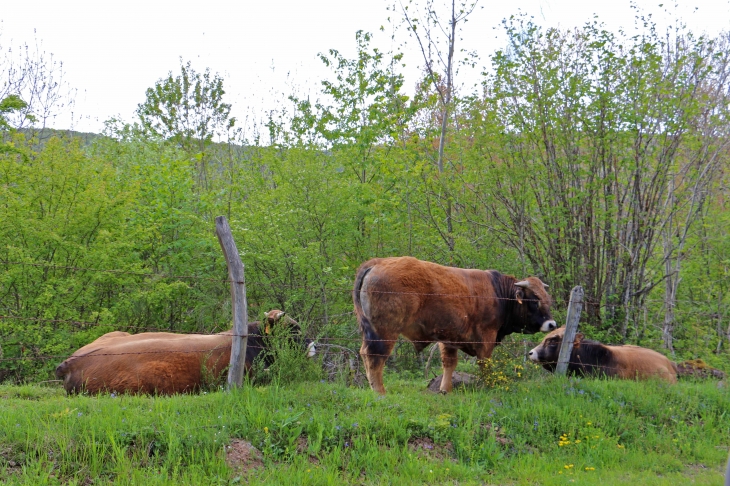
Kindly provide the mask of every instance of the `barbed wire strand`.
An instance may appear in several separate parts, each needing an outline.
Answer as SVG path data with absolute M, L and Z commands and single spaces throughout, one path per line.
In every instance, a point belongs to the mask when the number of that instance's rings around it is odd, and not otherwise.
M 171 354 L 175 353 L 196 354 L 201 354 L 208 353 L 216 349 L 208 349 L 206 350 L 175 350 L 136 352 L 110 353 L 103 353 L 81 356 L 71 356 L 65 361 L 73 361 L 84 358 L 143 355 L 148 354 Z M 643 375 L 649 375 L 653 374 L 662 375 L 672 375 L 676 376 L 678 373 L 668 373 L 667 370 L 661 369 L 655 371 L 639 370 L 632 370 L 628 367 L 612 366 L 597 364 L 591 364 L 580 361 L 568 361 L 567 365 L 576 365 L 584 368 L 590 374 L 591 370 L 600 371 L 606 370 L 625 371 L 634 371 L 638 374 Z M 557 364 L 557 362 L 531 362 L 534 366 L 539 367 Z M 361 354 L 361 356 L 389 358 L 391 355 L 368 353 L 366 354 Z M 0 362 L 25 360 L 30 358 L 0 358 Z M 45 356 L 41 357 L 36 357 L 31 359 L 41 359 L 45 360 L 52 359 L 61 359 L 61 356 Z M 260 349 L 267 349 L 264 347 L 256 347 Z M 479 366 L 489 366 L 487 364 Z
M 134 351 L 113 353 L 94 353 L 94 351 L 84 355 L 49 355 L 0 358 L 0 362 L 9 361 L 63 359 L 79 359 L 106 356 L 144 355 L 174 354 L 178 353 L 189 354 L 208 353 L 219 350 L 225 351 L 228 347 L 227 343 L 204 349 L 182 350 L 164 350 Z M 373 340 L 368 339 L 367 342 L 385 342 L 389 343 L 406 342 L 431 344 L 438 342 L 456 347 L 460 345 L 471 344 L 487 344 L 500 345 L 507 348 L 514 347 L 524 348 L 526 342 L 515 341 L 511 342 L 483 341 L 460 341 L 408 340 L 391 339 L 387 340 L 383 339 Z M 256 337 L 268 340 L 273 339 L 285 339 L 290 340 L 295 336 L 280 336 L 270 335 L 250 334 L 242 337 Z M 320 340 L 348 340 L 352 342 L 360 342 L 355 338 L 326 338 L 324 339 L 313 339 L 309 340 L 316 346 Z M 581 345 L 588 346 L 603 346 L 620 347 L 623 345 L 613 345 L 596 342 L 585 342 Z M 358 353 L 362 356 L 382 357 L 389 358 L 393 354 Z M 247 347 L 253 349 L 268 349 L 268 346 L 260 346 L 248 343 Z M 206 336 L 233 337 L 237 335 L 201 335 Z M 585 363 L 572 363 L 576 365 Z M 309 344 L 303 344 L 304 348 Z
M 190 279 L 209 281 L 223 283 L 231 283 L 231 280 L 193 275 L 172 275 L 161 273 L 149 273 L 110 269 L 102 269 L 27 262 L 0 262 L 0 265 L 15 265 L 76 270 L 102 273 L 125 274 L 137 276 L 185 280 Z M 272 288 L 285 288 L 312 291 L 345 292 L 353 292 L 353 288 L 329 288 L 320 286 L 300 285 L 282 283 L 255 281 L 232 281 L 236 283 L 257 286 L 268 286 Z M 514 301 L 518 299 L 504 297 L 439 293 L 404 292 L 368 290 L 372 293 L 397 294 L 432 296 L 440 296 L 460 298 L 471 298 Z M 604 308 L 609 307 L 641 307 L 622 303 L 608 303 L 597 300 L 584 298 L 583 302 L 587 305 L 596 305 Z M 677 303 L 694 304 L 703 303 L 693 300 L 681 299 L 673 301 Z M 552 299 L 554 303 L 569 304 L 569 299 Z M 645 303 L 659 302 L 664 303 L 664 299 L 644 299 Z

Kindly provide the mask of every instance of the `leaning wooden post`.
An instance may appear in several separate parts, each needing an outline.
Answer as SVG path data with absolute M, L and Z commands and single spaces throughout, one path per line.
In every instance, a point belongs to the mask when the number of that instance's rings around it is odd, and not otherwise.
M 555 372 L 557 374 L 566 375 L 575 337 L 577 331 L 582 305 L 584 293 L 582 286 L 575 286 L 572 290 L 567 314 L 566 327 Z
M 242 386 L 248 335 L 247 306 L 244 273 L 244 267 L 233 238 L 229 224 L 223 215 L 215 218 L 216 226 L 216 232 L 227 264 L 229 277 L 231 285 L 231 302 L 234 326 L 231 347 L 230 363 L 227 384 L 227 390 Z

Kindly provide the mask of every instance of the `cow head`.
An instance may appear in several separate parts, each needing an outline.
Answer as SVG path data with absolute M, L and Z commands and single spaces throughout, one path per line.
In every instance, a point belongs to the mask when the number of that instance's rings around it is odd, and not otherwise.
M 517 304 L 517 313 L 524 326 L 523 332 L 530 333 L 539 332 L 548 332 L 554 330 L 557 326 L 555 320 L 551 318 L 550 307 L 553 301 L 546 291 L 547 287 L 538 277 L 529 277 L 525 280 L 519 281 L 514 284 L 515 288 L 515 300 Z
M 564 326 L 549 333 L 540 344 L 528 352 L 528 358 L 532 361 L 538 363 L 554 365 L 558 361 L 560 350 L 565 332 L 566 328 Z M 573 344 L 574 348 L 579 348 L 584 337 L 582 333 L 576 333 Z
M 286 328 L 286 331 L 290 333 L 299 333 L 301 330 L 299 324 L 293 319 L 287 316 L 285 312 L 277 309 L 273 309 L 268 312 L 264 313 L 265 318 L 264 321 L 265 326 L 264 331 L 266 335 L 271 334 L 274 329 Z
M 265 335 L 271 335 L 272 333 L 276 335 L 293 335 L 301 340 L 301 328 L 297 321 L 287 316 L 285 312 L 277 309 L 273 309 L 265 313 L 264 328 Z M 306 347 L 308 357 L 313 357 L 316 353 L 315 345 L 313 341 L 309 339 L 304 339 L 304 343 Z

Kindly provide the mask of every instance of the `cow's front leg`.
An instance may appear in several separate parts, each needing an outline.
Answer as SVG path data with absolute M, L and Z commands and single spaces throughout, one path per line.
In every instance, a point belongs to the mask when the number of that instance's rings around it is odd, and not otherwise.
M 452 391 L 452 379 L 453 373 L 458 363 L 458 350 L 455 348 L 449 347 L 443 343 L 439 343 L 443 369 L 443 373 L 440 388 L 440 393 L 448 393 Z

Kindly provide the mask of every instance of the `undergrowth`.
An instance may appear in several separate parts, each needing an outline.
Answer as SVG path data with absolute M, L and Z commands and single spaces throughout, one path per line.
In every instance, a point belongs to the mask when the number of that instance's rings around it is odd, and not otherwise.
M 219 392 L 171 397 L 97 396 L 65 397 L 61 390 L 36 387 L 0 387 L 0 481 L 9 484 L 125 484 L 228 484 L 242 481 L 253 484 L 569 484 L 571 480 L 585 484 L 678 484 L 682 483 L 719 484 L 730 441 L 730 393 L 713 382 L 682 382 L 674 386 L 656 382 L 643 382 L 569 379 L 542 374 L 528 380 L 515 380 L 507 391 L 501 388 L 458 391 L 445 397 L 424 391 L 425 380 L 400 381 L 396 375 L 385 376 L 389 394 L 379 398 L 370 391 L 317 381 L 292 385 L 249 386 L 232 393 Z M 240 476 L 226 465 L 224 447 L 233 438 L 245 438 L 263 453 L 263 467 Z

